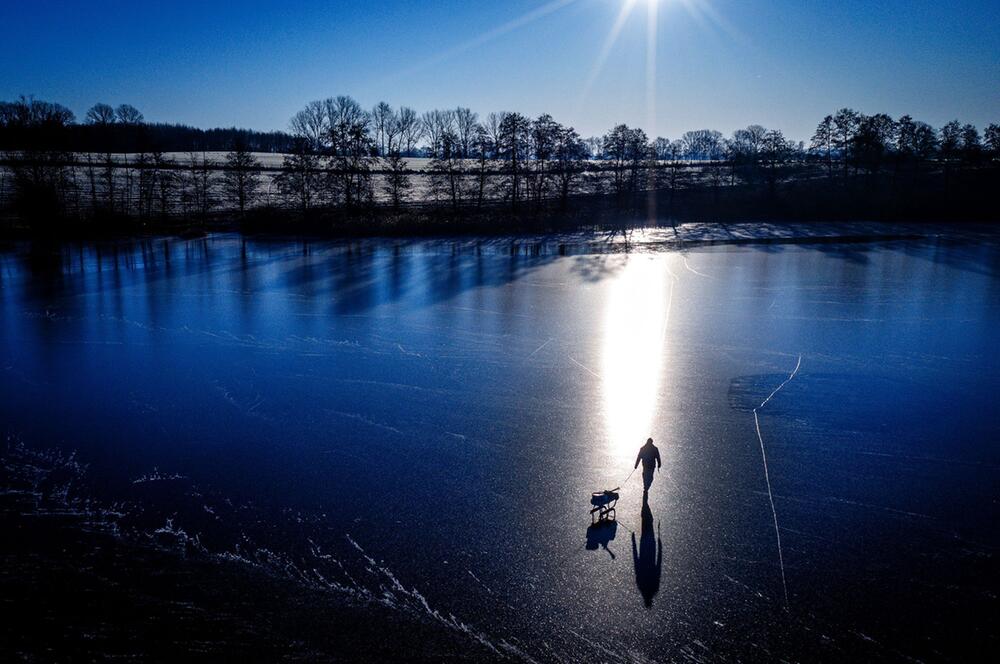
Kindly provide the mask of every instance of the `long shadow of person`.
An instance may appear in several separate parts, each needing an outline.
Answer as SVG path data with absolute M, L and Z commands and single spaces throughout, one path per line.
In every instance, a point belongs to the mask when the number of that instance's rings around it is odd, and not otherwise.
M 641 532 L 638 548 L 636 544 L 635 532 L 632 533 L 632 549 L 636 583 L 643 598 L 646 608 L 651 608 L 653 597 L 659 592 L 662 566 L 662 540 L 653 531 L 653 519 L 650 507 L 644 496 L 641 514 Z

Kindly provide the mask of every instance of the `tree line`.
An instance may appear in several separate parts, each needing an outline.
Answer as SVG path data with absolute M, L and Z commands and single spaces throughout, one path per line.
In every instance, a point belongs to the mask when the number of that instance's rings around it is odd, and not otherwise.
M 280 183 L 282 192 L 304 209 L 316 204 L 355 205 L 374 199 L 375 185 L 371 175 L 380 165 L 386 175 L 382 184 L 393 206 L 406 202 L 411 191 L 410 172 L 401 158 L 412 155 L 429 157 L 428 171 L 434 200 L 454 206 L 483 204 L 487 199 L 507 201 L 512 207 L 556 198 L 565 201 L 582 176 L 605 173 L 608 190 L 621 195 L 651 189 L 678 189 L 696 183 L 714 186 L 742 183 L 765 184 L 772 190 L 782 179 L 795 176 L 794 166 L 825 165 L 827 176 L 878 172 L 890 166 L 895 169 L 975 167 L 1000 160 L 1000 124 L 989 124 L 982 137 L 975 126 L 952 121 L 938 130 L 907 115 L 895 120 L 885 114 L 866 115 L 846 108 L 821 120 L 809 145 L 787 139 L 781 131 L 754 124 L 726 136 L 711 129 L 688 131 L 675 140 L 659 137 L 651 140 L 642 129 L 618 125 L 603 135 L 582 139 L 573 127 L 562 125 L 546 113 L 534 119 L 515 112 L 491 113 L 482 118 L 470 109 L 434 110 L 420 114 L 405 105 L 396 109 L 383 102 L 368 111 L 347 95 L 310 102 L 291 119 L 290 127 L 297 141 L 293 153 L 285 158 Z
M 938 129 L 907 116 L 868 115 L 844 108 L 822 119 L 808 145 L 790 140 L 779 130 L 752 124 L 727 136 L 713 129 L 688 131 L 676 139 L 649 138 L 643 130 L 619 124 L 603 135 L 586 138 L 546 113 L 533 119 L 516 112 L 494 112 L 482 117 L 466 107 L 420 113 L 404 105 L 396 109 L 383 102 L 368 110 L 348 95 L 310 102 L 290 119 L 290 133 L 196 129 L 146 123 L 140 111 L 129 105 L 94 104 L 81 122 L 63 105 L 26 98 L 0 104 L 0 144 L 5 150 L 2 188 L 20 211 L 28 215 L 163 217 L 173 214 L 202 217 L 218 209 L 236 210 L 241 216 L 256 205 L 292 207 L 305 213 L 318 208 L 368 209 L 380 205 L 398 209 L 408 204 L 428 203 L 458 210 L 493 205 L 539 209 L 579 193 L 610 193 L 626 198 L 647 190 L 669 190 L 742 184 L 764 185 L 772 192 L 780 181 L 798 177 L 846 177 L 869 174 L 979 168 L 1000 161 L 1000 125 L 990 124 L 981 135 L 975 126 L 954 121 Z M 209 147 L 190 147 L 186 159 L 171 159 L 152 137 L 168 135 L 171 127 L 184 137 L 189 129 L 211 139 L 199 144 L 227 151 L 221 161 L 206 156 Z M 271 148 L 285 154 L 278 172 L 269 174 L 254 153 Z M 417 169 L 410 160 L 416 156 L 429 160 Z
M 998 158 L 1000 147 L 1000 125 L 994 123 L 987 126 L 982 136 L 974 125 L 953 120 L 939 129 L 905 115 L 896 120 L 884 113 L 866 115 L 849 108 L 844 108 L 831 115 L 827 115 L 818 125 L 810 145 L 810 153 L 825 164 L 830 176 L 838 166 L 845 175 L 850 171 L 856 172 L 860 169 L 873 173 L 889 168 L 895 169 L 919 167 L 935 161 L 946 168 L 957 165 L 976 166 Z
M 138 109 L 125 103 L 115 108 L 99 102 L 88 110 L 83 124 L 78 124 L 72 111 L 59 104 L 24 97 L 14 102 L 0 102 L 0 143 L 6 147 L 0 178 L 0 193 L 7 193 L 15 209 L 30 220 L 47 221 L 69 217 L 164 218 L 171 215 L 204 216 L 220 203 L 219 191 L 226 192 L 226 200 L 242 213 L 253 201 L 260 180 L 259 165 L 252 152 L 267 149 L 287 150 L 292 142 L 291 135 L 236 129 L 199 130 L 179 125 L 147 124 Z M 196 146 L 222 147 L 228 151 L 219 177 L 220 165 L 208 160 L 204 147 L 191 150 L 183 163 L 168 156 L 160 145 L 167 144 L 177 147 L 194 136 Z M 173 136 L 176 142 L 158 141 L 157 136 Z
M 15 151 L 36 148 L 41 144 L 70 153 L 109 151 L 119 153 L 149 152 L 156 150 L 164 152 L 227 151 L 239 139 L 253 151 L 281 153 L 290 149 L 293 138 L 288 132 L 275 131 L 267 132 L 234 128 L 220 128 L 202 129 L 181 124 L 155 123 L 146 122 L 142 113 L 131 104 L 121 104 L 116 107 L 103 103 L 96 104 L 87 111 L 82 122 L 78 122 L 74 113 L 61 104 L 22 97 L 12 102 L 0 101 L 0 151 Z

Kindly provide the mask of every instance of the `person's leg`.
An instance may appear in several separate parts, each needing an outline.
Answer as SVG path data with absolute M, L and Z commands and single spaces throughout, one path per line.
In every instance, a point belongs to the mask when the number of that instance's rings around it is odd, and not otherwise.
M 649 489 L 653 480 L 654 470 L 652 467 L 648 468 L 644 467 L 643 474 L 644 491 L 648 492 Z

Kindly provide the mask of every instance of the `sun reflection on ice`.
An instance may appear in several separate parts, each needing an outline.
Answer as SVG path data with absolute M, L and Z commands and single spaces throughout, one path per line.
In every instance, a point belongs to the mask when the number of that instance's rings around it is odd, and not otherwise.
M 630 257 L 622 271 L 610 288 L 606 305 L 602 351 L 602 394 L 609 452 L 617 456 L 629 456 L 650 436 L 656 437 L 651 429 L 658 402 L 662 366 L 666 341 L 666 331 L 673 295 L 673 275 L 668 266 L 668 256 Z

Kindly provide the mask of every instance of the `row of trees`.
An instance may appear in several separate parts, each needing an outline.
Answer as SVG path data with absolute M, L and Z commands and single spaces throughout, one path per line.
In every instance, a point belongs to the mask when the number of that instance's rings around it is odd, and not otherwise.
M 375 181 L 370 174 L 377 168 L 386 175 L 382 183 L 386 196 L 395 206 L 405 202 L 410 192 L 412 172 L 402 158 L 415 154 L 430 157 L 427 172 L 433 199 L 457 207 L 468 204 L 482 205 L 486 200 L 504 200 L 514 207 L 528 201 L 538 205 L 552 197 L 566 201 L 583 175 L 595 180 L 604 175 L 610 189 L 617 194 L 633 193 L 643 189 L 667 187 L 672 190 L 688 184 L 694 178 L 692 164 L 696 161 L 716 187 L 727 181 L 765 179 L 774 185 L 783 164 L 805 155 L 802 144 L 794 144 L 777 131 L 755 125 L 736 131 L 729 140 L 714 130 L 692 131 L 673 141 L 660 137 L 651 142 L 643 130 L 619 124 L 604 136 L 582 139 L 574 128 L 560 124 L 547 113 L 533 119 L 514 112 L 489 113 L 484 119 L 467 108 L 429 111 L 421 115 L 406 106 L 395 109 L 382 102 L 368 112 L 348 96 L 312 101 L 292 118 L 290 125 L 299 142 L 294 153 L 286 158 L 280 180 L 282 192 L 303 208 L 318 204 L 357 205 L 375 198 Z
M 425 172 L 433 199 L 455 207 L 500 198 L 515 207 L 527 199 L 539 203 L 558 194 L 564 200 L 571 192 L 574 179 L 581 173 L 590 152 L 576 131 L 545 114 L 533 120 L 518 113 L 492 113 L 482 120 L 468 108 L 429 111 L 421 116 L 407 106 L 395 110 L 383 102 L 368 112 L 350 97 L 343 96 L 310 103 L 293 117 L 290 125 L 298 140 L 293 153 L 286 157 L 278 181 L 280 192 L 304 209 L 319 203 L 352 206 L 369 204 L 376 198 L 376 170 L 382 176 L 379 184 L 394 207 L 403 204 L 409 198 L 416 172 L 410 169 L 405 157 L 417 154 L 430 158 Z
M 659 137 L 643 148 L 653 152 L 659 160 L 705 161 L 754 158 L 759 152 L 764 160 L 774 161 L 767 156 L 816 157 L 829 164 L 835 161 L 848 167 L 875 170 L 881 165 L 879 160 L 890 155 L 905 161 L 924 161 L 935 159 L 972 162 L 996 154 L 1000 125 L 989 124 L 982 137 L 975 126 L 952 121 L 938 130 L 907 115 L 895 120 L 885 114 L 866 115 L 845 107 L 821 120 L 809 147 L 787 140 L 780 131 L 753 125 L 737 131 L 727 140 L 720 131 L 705 129 L 685 132 L 677 141 Z M 291 127 L 294 134 L 308 139 L 316 152 L 321 154 L 329 145 L 329 127 L 341 120 L 349 108 L 348 115 L 355 120 L 367 118 L 376 155 L 389 156 L 396 150 L 407 156 L 432 156 L 447 137 L 459 159 L 476 158 L 478 137 L 485 129 L 495 140 L 495 130 L 504 114 L 490 114 L 481 125 L 478 115 L 467 108 L 429 111 L 421 114 L 406 106 L 394 109 L 383 101 L 366 113 L 348 96 L 312 102 L 292 118 Z M 583 152 L 590 160 L 615 159 L 614 150 L 607 150 L 609 135 L 583 139 Z
M 996 159 L 1000 150 L 1000 124 L 990 124 L 985 130 L 985 141 L 974 125 L 951 121 L 938 130 L 905 114 L 897 120 L 886 114 L 867 115 L 844 107 L 832 115 L 827 115 L 819 124 L 811 142 L 810 151 L 825 163 L 829 175 L 833 175 L 836 162 L 844 174 L 862 169 L 875 173 L 890 165 L 896 170 L 916 166 L 935 160 L 947 168 L 956 164 L 977 165 L 988 159 Z
M 406 106 L 395 109 L 381 102 L 368 112 L 348 96 L 313 101 L 291 119 L 292 132 L 304 142 L 302 148 L 318 155 L 312 169 L 330 168 L 338 172 L 354 167 L 366 172 L 368 159 L 384 158 L 391 200 L 398 205 L 408 190 L 407 174 L 400 169 L 400 156 L 419 154 L 430 157 L 434 197 L 458 205 L 470 199 L 479 204 L 492 193 L 516 205 L 524 199 L 538 202 L 556 192 L 565 199 L 579 173 L 609 170 L 611 190 L 619 193 L 654 187 L 678 188 L 697 178 L 715 185 L 763 182 L 772 188 L 789 173 L 788 164 L 823 163 L 828 173 L 878 172 L 891 162 L 897 172 L 904 167 L 975 165 L 1000 157 L 1000 125 L 989 124 L 982 139 L 976 127 L 954 121 L 937 130 L 906 115 L 896 120 L 885 114 L 867 115 L 845 108 L 823 119 L 809 145 L 787 139 L 781 131 L 753 124 L 725 138 L 721 132 L 707 129 L 690 131 L 673 141 L 659 136 L 651 141 L 641 129 L 620 125 L 601 137 L 582 139 L 573 128 L 561 125 L 547 114 L 531 120 L 517 113 L 491 113 L 483 119 L 467 108 L 428 111 L 420 115 Z M 350 127 L 354 137 L 355 159 L 351 166 L 339 159 L 338 138 Z M 362 174 L 354 196 L 331 196 L 348 204 L 371 198 L 371 190 Z M 332 163 L 323 164 L 327 154 Z
M 179 124 L 147 123 L 138 109 L 128 104 L 121 104 L 116 107 L 103 103 L 96 104 L 87 110 L 82 122 L 78 122 L 74 113 L 63 105 L 23 97 L 12 102 L 0 101 L 0 150 L 15 151 L 37 148 L 42 145 L 69 153 L 98 152 L 133 153 L 156 150 L 166 152 L 227 151 L 239 140 L 255 152 L 288 152 L 294 138 L 287 132 L 264 132 L 233 128 L 201 129 Z
M 359 209 L 383 200 L 396 207 L 416 201 L 461 207 L 502 200 L 514 208 L 530 203 L 538 207 L 553 199 L 565 202 L 572 193 L 609 191 L 626 196 L 650 189 L 676 190 L 696 184 L 766 183 L 772 189 L 780 180 L 805 172 L 840 176 L 886 169 L 975 167 L 1000 158 L 1000 126 L 990 125 L 981 137 L 975 126 L 953 122 L 937 130 L 906 115 L 896 120 L 884 114 L 868 116 L 846 108 L 824 118 L 808 146 L 788 140 L 780 131 L 753 124 L 727 137 L 715 130 L 688 131 L 676 140 L 648 137 L 643 130 L 620 124 L 601 137 L 584 138 L 546 113 L 533 119 L 516 112 L 491 113 L 482 118 L 467 108 L 424 112 L 380 103 L 368 111 L 347 95 L 311 102 L 293 116 L 281 170 L 269 180 L 253 153 L 260 148 L 250 139 L 261 134 L 232 130 L 223 162 L 193 153 L 185 160 L 170 160 L 163 151 L 139 141 L 128 154 L 114 138 L 149 128 L 140 112 L 130 105 L 95 104 L 79 126 L 72 112 L 60 105 L 26 98 L 0 105 L 0 128 L 14 129 L 23 142 L 6 153 L 1 189 L 13 192 L 22 210 L 41 203 L 43 213 L 95 211 L 115 215 L 147 217 L 176 213 L 205 215 L 214 208 L 237 209 L 241 214 L 264 199 L 303 210 L 325 205 Z M 95 148 L 81 153 L 70 150 L 66 135 L 84 126 L 97 141 Z M 410 156 L 430 157 L 425 168 L 414 168 Z
M 114 108 L 100 102 L 87 111 L 84 125 L 76 125 L 73 113 L 62 105 L 22 97 L 16 103 L 0 102 L 0 136 L 16 139 L 17 149 L 6 152 L 7 170 L 2 173 L 0 190 L 11 190 L 17 208 L 32 217 L 100 215 L 146 219 L 176 213 L 204 216 L 218 205 L 244 213 L 260 198 L 261 165 L 251 151 L 260 151 L 262 133 L 243 130 L 209 130 L 222 145 L 231 150 L 220 164 L 193 150 L 182 160 L 171 159 L 160 149 L 151 147 L 148 130 L 158 126 L 145 124 L 142 113 L 127 103 Z M 82 152 L 74 151 L 81 127 L 88 129 L 90 140 Z M 292 144 L 291 136 L 283 135 L 288 139 L 277 146 L 284 148 Z
M 221 164 L 212 161 L 203 153 L 191 153 L 181 159 L 173 159 L 158 151 L 138 153 L 123 161 L 87 154 L 83 167 L 72 167 L 57 158 L 26 155 L 8 161 L 15 207 L 30 218 L 49 221 L 53 218 L 96 216 L 146 220 L 178 214 L 188 217 L 203 217 L 215 209 L 236 210 L 242 216 L 262 198 L 261 164 L 245 146 L 238 146 L 225 155 Z

